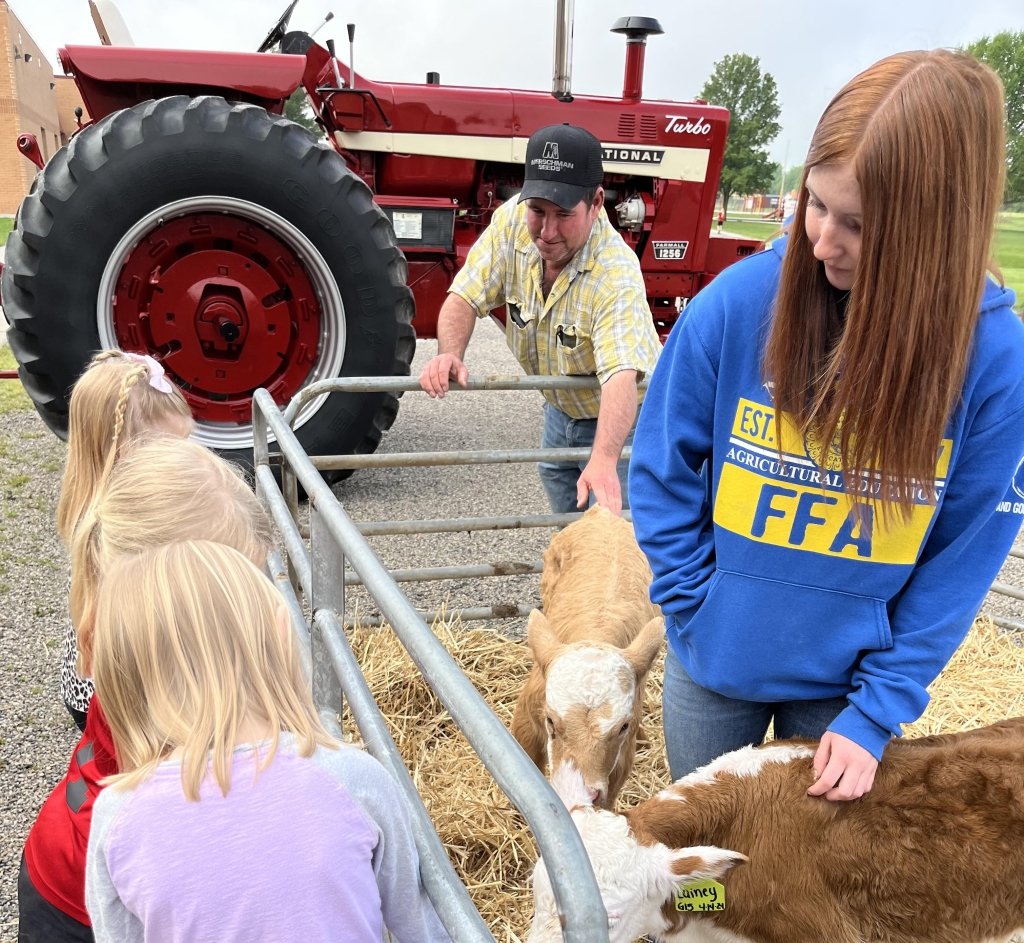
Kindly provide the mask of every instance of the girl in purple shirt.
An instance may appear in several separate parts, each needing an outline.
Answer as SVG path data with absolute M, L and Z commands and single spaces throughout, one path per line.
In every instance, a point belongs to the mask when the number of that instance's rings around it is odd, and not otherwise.
M 297 655 L 286 609 L 271 582 L 241 553 L 211 542 L 189 540 L 120 559 L 105 576 L 99 596 L 94 645 L 94 680 L 112 731 L 121 771 L 96 800 L 88 850 L 86 900 L 97 943 L 251 943 L 277 941 L 379 943 L 384 926 L 404 943 L 450 943 L 424 890 L 403 799 L 385 770 L 371 757 L 330 737 L 319 722 Z

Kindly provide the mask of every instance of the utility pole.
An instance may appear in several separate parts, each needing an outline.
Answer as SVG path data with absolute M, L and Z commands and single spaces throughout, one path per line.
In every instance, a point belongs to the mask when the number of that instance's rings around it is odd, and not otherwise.
M 778 210 L 780 223 L 782 221 L 784 208 L 783 207 L 784 194 L 783 193 L 786 173 L 788 162 L 788 157 L 790 142 L 787 141 L 784 160 L 781 167 Z

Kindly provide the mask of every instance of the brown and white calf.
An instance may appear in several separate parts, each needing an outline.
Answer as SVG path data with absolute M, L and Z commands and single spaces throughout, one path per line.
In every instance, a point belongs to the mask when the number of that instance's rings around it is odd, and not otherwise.
M 681 943 L 996 943 L 1024 930 L 1024 717 L 965 733 L 894 742 L 887 747 L 871 792 L 855 802 L 833 802 L 805 795 L 813 777 L 814 742 L 786 741 L 729 753 L 622 815 L 593 808 L 579 773 L 566 765 L 555 772 L 553 783 L 572 815 L 590 856 L 608 915 L 610 943 L 625 943 L 645 934 Z M 528 943 L 551 943 L 562 938 L 548 876 L 541 860 L 532 877 L 536 910 Z M 677 913 L 674 899 L 680 886 L 709 878 L 725 886 L 724 912 Z
M 581 773 L 594 805 L 611 808 L 633 765 L 643 709 L 643 695 L 647 674 L 664 641 L 664 621 L 648 597 L 652 574 L 629 523 L 597 505 L 554 537 L 545 553 L 541 590 L 544 612 L 534 610 L 529 617 L 528 639 L 533 655 L 533 666 L 516 704 L 511 732 L 542 771 L 571 761 Z

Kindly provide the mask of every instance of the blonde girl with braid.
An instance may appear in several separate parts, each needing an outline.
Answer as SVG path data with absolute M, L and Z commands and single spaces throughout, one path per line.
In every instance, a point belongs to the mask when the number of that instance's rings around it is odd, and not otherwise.
M 117 460 L 107 481 L 73 532 L 71 614 L 78 636 L 83 672 L 91 675 L 94 616 L 99 583 L 116 561 L 177 540 L 206 540 L 229 546 L 257 566 L 263 565 L 271 540 L 270 523 L 241 471 L 196 443 L 166 436 L 136 443 Z M 19 880 L 19 940 L 55 943 L 86 943 L 94 938 L 85 904 L 85 867 L 93 804 L 101 791 L 104 778 L 119 771 L 118 760 L 100 697 L 93 696 L 84 733 L 72 755 L 67 772 L 44 804 L 26 842 Z
M 151 357 L 109 349 L 96 355 L 74 387 L 70 400 L 68 452 L 57 513 L 57 525 L 62 541 L 70 550 L 74 531 L 109 474 L 117 458 L 142 436 L 158 433 L 184 438 L 191 433 L 193 424 L 189 408 L 179 389 L 165 377 L 162 366 Z M 76 669 L 77 652 L 74 628 L 69 624 L 65 635 L 60 687 L 62 698 L 79 728 L 84 730 L 86 715 L 93 689 L 90 680 L 81 676 Z

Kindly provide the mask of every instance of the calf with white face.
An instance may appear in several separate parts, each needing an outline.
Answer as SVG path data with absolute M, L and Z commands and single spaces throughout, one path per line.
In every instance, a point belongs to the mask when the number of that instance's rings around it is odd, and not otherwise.
M 1024 717 L 964 733 L 890 742 L 870 793 L 852 803 L 837 803 L 809 796 L 815 741 L 781 741 L 728 753 L 621 815 L 594 808 L 582 774 L 567 764 L 556 769 L 551 783 L 566 805 L 586 847 L 608 917 L 610 943 L 628 943 L 646 934 L 671 943 L 1005 943 L 1024 927 Z M 549 878 L 541 859 L 533 875 L 535 912 L 527 943 L 555 943 L 563 937 Z M 707 879 L 718 883 L 684 890 L 677 905 L 679 889 Z
M 553 771 L 566 762 L 573 763 L 583 776 L 591 803 L 610 809 L 632 769 L 643 711 L 645 682 L 650 667 L 662 647 L 665 625 L 659 616 L 647 622 L 629 646 L 623 649 L 607 643 L 585 641 L 563 644 L 537 609 L 530 615 L 528 640 L 534 657 L 533 671 L 517 703 L 512 732 L 542 770 L 547 766 Z
M 747 860 L 742 854 L 714 847 L 671 848 L 664 844 L 644 845 L 637 841 L 625 816 L 594 808 L 582 777 L 576 769 L 567 764 L 557 768 L 551 783 L 570 812 L 587 850 L 607 913 L 610 943 L 628 943 L 646 935 L 659 936 L 671 927 L 662 917 L 662 910 L 683 883 L 719 878 L 732 867 Z M 561 943 L 563 936 L 552 887 L 544 862 L 540 858 L 534 869 L 532 880 L 535 909 L 527 943 Z M 733 937 L 707 938 L 697 933 L 691 943 L 745 943 Z

